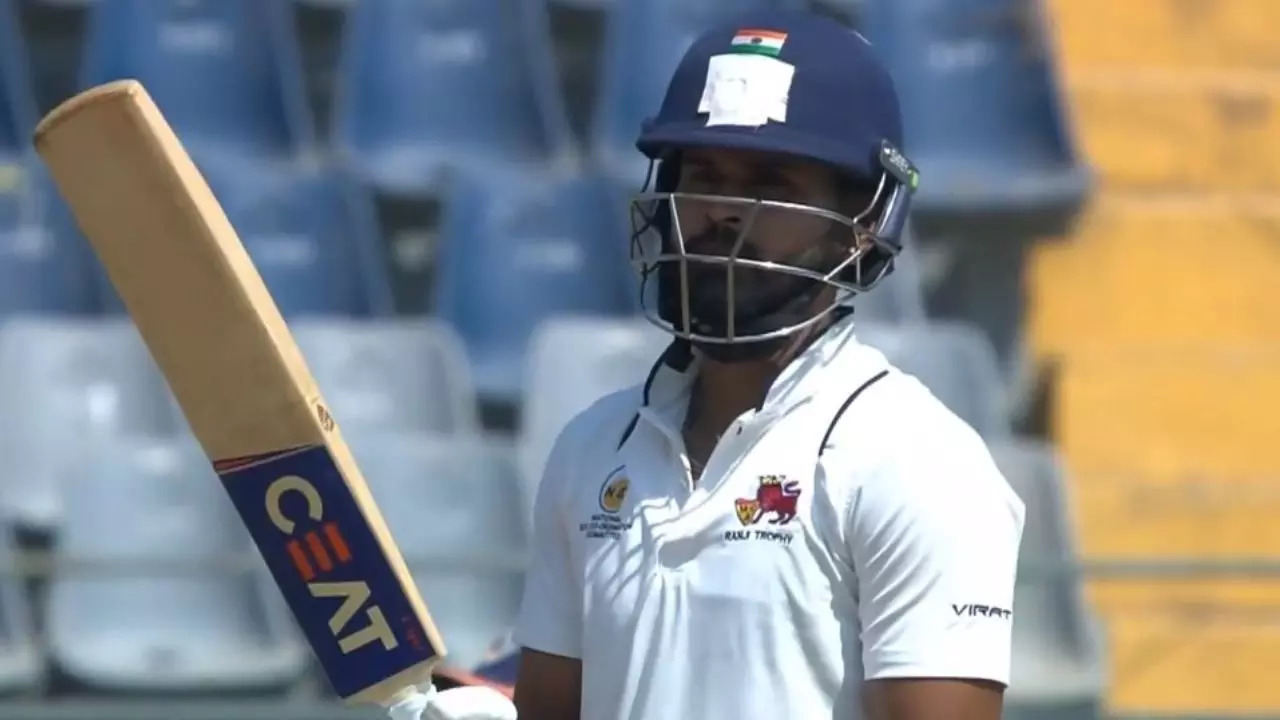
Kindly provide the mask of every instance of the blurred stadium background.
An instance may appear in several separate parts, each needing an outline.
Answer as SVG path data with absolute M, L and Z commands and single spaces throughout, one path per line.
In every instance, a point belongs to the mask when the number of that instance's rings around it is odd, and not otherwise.
M 132 327 L 32 155 L 27 137 L 39 114 L 86 85 L 129 75 L 145 81 L 209 177 L 296 332 L 462 667 L 475 666 L 511 621 L 519 596 L 529 501 L 548 443 L 569 415 L 599 394 L 639 378 L 663 340 L 637 318 L 626 255 L 625 199 L 646 173 L 630 142 L 688 39 L 709 19 L 775 0 L 0 0 L 0 569 L 0 719 L 378 718 L 379 712 L 337 708 L 299 641 Z M 812 6 L 862 28 L 889 61 L 905 101 L 909 153 L 924 171 L 912 241 L 892 281 L 857 304 L 867 341 L 883 347 L 985 434 L 1029 509 L 1018 598 L 1011 717 L 1280 717 L 1280 420 L 1271 419 L 1280 400 L 1280 202 L 1279 0 L 813 0 Z

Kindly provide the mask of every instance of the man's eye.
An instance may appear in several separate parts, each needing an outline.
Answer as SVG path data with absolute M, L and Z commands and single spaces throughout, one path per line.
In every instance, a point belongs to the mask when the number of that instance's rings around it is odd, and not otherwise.
M 707 191 L 715 189 L 718 181 L 716 178 L 708 176 L 704 174 L 693 174 L 686 177 L 683 184 L 688 190 L 697 191 Z
M 791 199 L 795 195 L 795 191 L 792 185 L 780 179 L 762 182 L 757 184 L 756 188 L 759 195 L 762 199 L 784 201 Z

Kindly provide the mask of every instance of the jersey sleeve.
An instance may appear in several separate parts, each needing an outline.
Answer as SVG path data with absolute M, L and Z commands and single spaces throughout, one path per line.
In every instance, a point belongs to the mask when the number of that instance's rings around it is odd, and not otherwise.
M 521 607 L 514 631 L 514 640 L 520 646 L 545 653 L 574 658 L 581 658 L 581 640 L 582 598 L 579 579 L 574 575 L 563 503 L 564 489 L 563 484 L 570 475 L 567 442 L 572 426 L 563 432 L 554 444 L 537 490 L 534 506 L 532 550 Z
M 984 443 L 968 429 L 952 442 L 908 445 L 890 454 L 851 497 L 845 535 L 855 571 L 865 680 L 918 677 L 984 679 L 1008 685 L 1011 659 L 1013 601 L 1018 552 L 1024 520 L 1024 506 L 1001 475 Z

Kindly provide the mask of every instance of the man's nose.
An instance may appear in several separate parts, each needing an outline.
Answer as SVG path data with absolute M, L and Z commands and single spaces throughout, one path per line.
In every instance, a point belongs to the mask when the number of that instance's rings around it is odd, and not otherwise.
M 740 228 L 744 218 L 743 208 L 737 203 L 708 201 L 706 205 L 705 212 L 706 220 L 713 226 Z

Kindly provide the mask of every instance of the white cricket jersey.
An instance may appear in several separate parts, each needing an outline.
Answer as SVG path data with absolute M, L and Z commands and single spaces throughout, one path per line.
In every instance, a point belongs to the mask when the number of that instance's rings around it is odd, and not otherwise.
M 726 431 L 694 486 L 680 434 L 693 374 L 660 364 L 644 385 L 604 397 L 569 423 L 553 447 L 535 503 L 534 556 L 514 640 L 521 646 L 583 661 L 582 717 L 591 720 L 858 718 L 863 680 L 910 677 L 981 678 L 1008 684 L 1015 572 L 1024 516 L 1023 504 L 1002 477 L 981 438 L 914 378 L 891 367 L 881 353 L 856 341 L 851 317 L 839 321 L 782 372 L 760 408 L 740 416 Z

